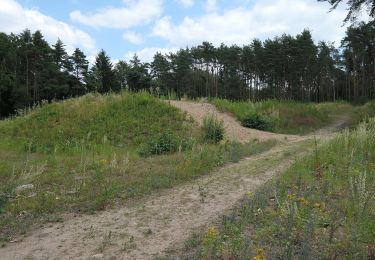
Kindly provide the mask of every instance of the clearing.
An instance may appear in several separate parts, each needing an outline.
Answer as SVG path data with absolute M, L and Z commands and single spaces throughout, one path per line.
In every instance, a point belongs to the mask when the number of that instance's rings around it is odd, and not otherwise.
M 217 111 L 214 106 L 204 103 L 178 102 L 170 101 L 173 105 L 188 112 L 197 122 L 201 122 L 204 115 L 211 113 L 217 114 L 218 118 L 223 120 L 228 136 L 243 142 L 255 139 L 263 140 L 278 139 L 279 145 L 264 153 L 244 159 L 237 163 L 227 165 L 210 174 L 170 189 L 158 191 L 139 200 L 126 203 L 93 215 L 77 215 L 69 214 L 65 215 L 63 223 L 50 224 L 33 231 L 30 235 L 16 239 L 0 250 L 0 256 L 4 259 L 22 259 L 27 258 L 44 259 L 55 258 L 59 259 L 80 258 L 85 259 L 89 258 L 152 259 L 160 255 L 171 254 L 182 247 L 184 243 L 193 233 L 215 221 L 217 217 L 233 208 L 239 200 L 248 194 L 253 192 L 270 179 L 279 175 L 298 157 L 306 153 L 313 144 L 315 137 L 320 140 L 323 135 L 313 134 L 301 137 L 300 136 L 276 134 L 244 128 L 230 115 Z M 333 126 L 324 129 L 324 137 L 333 136 L 326 133 L 335 130 L 345 123 L 346 116 L 338 119 Z

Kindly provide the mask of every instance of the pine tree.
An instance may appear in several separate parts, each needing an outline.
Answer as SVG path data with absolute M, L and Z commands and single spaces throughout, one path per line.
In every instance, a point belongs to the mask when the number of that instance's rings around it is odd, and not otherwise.
M 171 72 L 170 74 L 171 65 L 167 58 L 165 57 L 160 53 L 156 53 L 154 56 L 153 61 L 150 65 L 151 72 L 151 76 L 153 80 L 153 85 L 156 89 L 158 93 L 161 93 L 166 94 L 172 90 L 173 86 L 173 80 Z
M 363 10 L 369 10 L 369 12 L 368 12 L 371 17 L 375 18 L 375 1 L 373 0 L 347 0 L 346 3 L 349 7 L 349 11 L 347 16 L 344 21 L 346 22 L 351 21 L 353 22 L 357 20 L 357 17 L 359 13 Z M 338 5 L 344 1 L 342 0 L 319 0 L 317 1 L 323 2 L 327 2 L 332 5 L 332 9 L 336 9 Z
M 101 50 L 97 56 L 96 59 L 95 64 L 92 70 L 95 72 L 93 73 L 95 80 L 95 84 L 94 88 L 100 93 L 107 93 L 113 90 L 114 90 L 115 82 L 115 76 L 113 70 L 113 66 L 111 62 L 109 57 L 104 50 Z
M 58 39 L 55 45 L 51 46 L 53 47 L 52 51 L 53 57 L 55 63 L 59 68 L 60 70 L 64 70 L 71 71 L 72 69 L 71 64 L 69 60 L 69 57 L 65 49 L 65 45 L 63 43 L 60 39 Z
M 127 71 L 127 75 L 126 76 L 128 85 L 130 90 L 134 91 L 138 91 L 144 89 L 149 90 L 151 83 L 151 76 L 149 75 L 148 68 L 149 65 L 141 62 L 136 54 L 135 54 L 131 60 L 129 61 L 130 67 Z
M 69 58 L 72 70 L 71 70 L 74 76 L 74 81 L 71 92 L 72 92 L 72 95 L 77 95 L 85 93 L 87 90 L 84 85 L 83 83 L 84 79 L 87 75 L 88 71 L 88 65 L 89 63 L 84 53 L 78 48 L 76 48 L 73 53 Z

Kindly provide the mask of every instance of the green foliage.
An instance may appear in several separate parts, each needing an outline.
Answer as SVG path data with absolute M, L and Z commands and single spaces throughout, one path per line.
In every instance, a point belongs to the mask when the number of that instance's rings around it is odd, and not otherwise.
M 89 94 L 78 99 L 66 100 L 61 102 L 45 105 L 35 110 L 26 117 L 19 117 L 14 120 L 1 122 L 0 135 L 4 138 L 11 138 L 24 143 L 25 147 L 31 145 L 31 149 L 39 151 L 50 150 L 58 152 L 62 150 L 75 151 L 82 146 L 104 145 L 108 144 L 121 147 L 125 145 L 138 146 L 159 135 L 161 131 L 167 131 L 177 136 L 188 135 L 191 129 L 191 124 L 186 120 L 184 115 L 175 108 L 159 100 L 144 92 L 136 94 L 131 94 L 126 91 L 118 95 L 107 95 Z
M 237 259 L 244 259 L 249 256 L 258 259 L 326 259 L 330 258 L 347 259 L 360 259 L 373 258 L 374 254 L 372 246 L 375 240 L 375 196 L 373 192 L 375 188 L 375 118 L 360 125 L 351 133 L 347 130 L 328 143 L 324 143 L 320 146 L 316 145 L 315 150 L 312 154 L 299 160 L 278 180 L 269 182 L 253 195 L 243 201 L 241 206 L 232 213 L 224 217 L 219 229 L 215 233 L 214 242 L 207 244 L 205 239 L 201 240 L 196 248 L 197 258 L 204 259 L 213 257 L 224 258 L 233 257 Z
M 224 135 L 225 133 L 223 121 L 219 121 L 215 115 L 208 115 L 203 118 L 202 134 L 203 140 L 209 143 L 217 143 L 224 139 Z
M 310 30 L 305 30 L 295 36 L 284 35 L 263 41 L 254 40 L 242 47 L 236 45 L 228 46 L 224 44 L 217 47 L 206 41 L 196 47 L 181 49 L 175 53 L 163 54 L 157 53 L 150 64 L 140 61 L 136 55 L 129 62 L 119 61 L 114 68 L 107 54 L 102 49 L 98 54 L 94 65 L 89 69 L 87 60 L 83 52 L 76 48 L 72 56 L 67 55 L 64 45 L 59 39 L 53 47 L 47 43 L 39 30 L 32 34 L 28 29 L 18 35 L 0 33 L 0 56 L 2 60 L 0 71 L 0 117 L 6 117 L 13 114 L 18 110 L 46 100 L 60 100 L 70 96 L 77 96 L 92 92 L 106 93 L 125 89 L 136 92 L 147 91 L 158 96 L 163 95 L 178 99 L 182 97 L 197 98 L 221 97 L 236 100 L 253 100 L 280 99 L 297 100 L 303 102 L 321 102 L 341 100 L 360 102 L 373 99 L 375 94 L 370 85 L 374 76 L 373 48 L 374 20 L 349 27 L 343 42 L 343 50 L 339 51 L 334 45 L 324 42 L 315 43 Z
M 242 119 L 241 117 L 241 122 L 242 126 L 250 128 L 252 128 L 260 130 L 265 130 L 269 131 L 272 130 L 272 124 L 269 119 L 257 113 L 253 112 L 246 114 Z
M 165 102 L 159 100 L 144 92 L 133 94 L 123 92 L 119 94 L 103 95 L 91 94 L 78 98 L 40 106 L 17 118 L 0 121 L 0 202 L 4 214 L 0 214 L 0 238 L 13 236 L 17 232 L 26 231 L 31 225 L 64 212 L 91 212 L 104 209 L 115 200 L 127 200 L 147 194 L 160 189 L 169 188 L 207 173 L 213 169 L 228 162 L 237 161 L 245 156 L 262 152 L 275 145 L 275 142 L 240 144 L 227 142 L 220 145 L 204 144 L 200 138 L 200 129 L 187 119 L 185 114 Z M 15 197 L 15 187 L 27 184 L 33 184 L 34 188 Z M 152 152 L 161 155 L 141 157 L 138 151 L 143 147 L 150 148 Z M 28 213 L 20 220 L 17 216 L 24 212 Z
M 4 194 L 0 194 L 0 214 L 4 213 L 4 209 L 8 201 L 8 199 Z
M 73 57 L 69 57 L 66 52 L 65 47 L 61 40 L 58 40 L 55 45 L 50 46 L 46 41 L 40 31 L 32 33 L 28 30 L 26 30 L 17 35 L 7 35 L 3 33 L 0 34 L 0 56 L 2 61 L 2 65 L 0 69 L 0 118 L 14 114 L 18 109 L 22 109 L 45 100 L 61 99 L 68 96 L 73 96 L 82 94 L 86 91 L 81 79 L 75 76 L 84 74 L 83 64 L 87 66 L 88 62 L 82 52 L 77 49 L 82 54 L 79 61 Z
M 284 101 L 270 100 L 257 102 L 231 101 L 224 99 L 212 99 L 210 102 L 216 106 L 219 110 L 231 113 L 245 126 L 262 130 L 267 130 L 279 133 L 294 134 L 304 134 L 320 128 L 325 125 L 329 124 L 339 112 L 344 113 L 352 107 L 345 103 L 324 103 L 320 104 L 304 103 L 292 101 Z
M 364 121 L 368 121 L 370 118 L 375 117 L 375 101 L 370 101 L 364 104 L 365 105 L 355 107 L 355 109 L 353 112 L 353 114 L 349 122 L 347 123 L 351 126 L 355 126 L 359 124 L 360 122 Z
M 343 2 L 347 2 L 348 10 L 349 11 L 344 21 L 346 22 L 350 21 L 352 22 L 356 22 L 360 15 L 362 11 L 368 11 L 368 13 L 371 17 L 375 17 L 375 2 L 371 0 L 352 0 L 348 1 L 338 0 L 317 0 L 320 1 L 327 2 L 332 5 L 332 9 L 336 9 L 338 5 Z
M 87 86 L 92 89 L 90 90 L 96 91 L 103 94 L 115 90 L 115 75 L 113 70 L 113 66 L 111 62 L 109 57 L 104 50 L 101 50 L 98 54 L 94 65 L 92 69 L 92 73 L 90 74 L 92 77 L 91 81 L 92 85 Z
M 145 145 L 143 147 L 140 151 L 141 156 L 158 155 L 173 153 L 177 151 L 181 151 L 185 150 L 188 146 L 188 142 L 181 140 L 169 132 L 164 132 L 155 139 L 151 140 Z

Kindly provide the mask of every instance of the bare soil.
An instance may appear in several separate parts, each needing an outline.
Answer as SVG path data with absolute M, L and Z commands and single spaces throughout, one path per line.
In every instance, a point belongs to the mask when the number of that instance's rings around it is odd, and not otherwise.
M 267 181 L 278 176 L 298 157 L 308 151 L 312 140 L 317 134 L 303 137 L 281 135 L 248 129 L 241 127 L 237 121 L 227 114 L 218 112 L 213 106 L 205 103 L 171 102 L 171 103 L 192 115 L 197 122 L 201 122 L 204 115 L 208 113 L 216 113 L 224 122 L 228 135 L 232 138 L 245 142 L 253 139 L 266 140 L 275 138 L 280 140 L 280 145 L 262 154 L 247 158 L 235 164 L 228 165 L 189 183 L 155 193 L 138 201 L 120 205 L 115 208 L 100 212 L 94 215 L 64 216 L 64 222 L 48 225 L 32 232 L 28 236 L 16 238 L 17 242 L 11 243 L 0 249 L 0 259 L 150 259 L 180 249 L 193 232 L 201 231 L 235 206 L 238 201 L 248 194 L 253 192 Z M 323 131 L 325 135 L 338 126 L 334 124 L 334 128 Z
M 211 114 L 216 115 L 218 119 L 223 121 L 226 135 L 228 139 L 237 141 L 242 142 L 248 142 L 254 139 L 261 140 L 261 141 L 273 139 L 281 139 L 298 140 L 301 136 L 291 135 L 277 134 L 269 132 L 243 127 L 237 119 L 227 113 L 221 112 L 213 105 L 208 103 L 202 102 L 175 101 L 174 101 L 169 101 L 171 105 L 172 105 L 186 112 L 200 125 L 202 125 L 203 119 L 207 114 Z

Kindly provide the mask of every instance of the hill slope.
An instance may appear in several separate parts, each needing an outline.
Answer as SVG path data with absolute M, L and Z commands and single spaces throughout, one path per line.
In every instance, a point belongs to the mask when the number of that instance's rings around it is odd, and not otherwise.
M 243 157 L 264 151 L 276 144 L 272 141 L 263 143 L 257 142 L 241 144 L 225 142 L 221 145 L 206 144 L 200 137 L 202 131 L 180 110 L 146 93 L 133 94 L 124 92 L 120 94 L 100 95 L 92 94 L 76 99 L 71 99 L 61 102 L 44 105 L 16 118 L 0 121 L 0 220 L 0 241 L 9 241 L 16 233 L 25 233 L 32 225 L 60 221 L 62 213 L 91 213 L 119 203 L 141 197 L 154 191 L 172 187 L 177 184 L 196 178 L 227 162 L 234 162 Z M 163 148 L 164 154 L 155 156 L 149 150 L 157 146 Z
M 185 115 L 178 110 L 152 97 L 146 93 L 132 94 L 125 92 L 119 95 L 107 95 L 91 94 L 75 99 L 69 99 L 65 101 L 49 104 L 36 109 L 25 116 L 12 120 L 0 121 L 0 137 L 11 141 L 32 142 L 40 152 L 47 147 L 54 149 L 65 148 L 71 148 L 78 144 L 86 143 L 97 144 L 102 144 L 106 142 L 113 146 L 132 145 L 139 145 L 160 134 L 160 131 L 168 131 L 179 136 L 188 136 L 192 129 L 192 124 L 186 120 Z
M 181 248 L 194 231 L 198 231 L 232 208 L 238 201 L 250 192 L 254 192 L 265 183 L 283 172 L 295 159 L 308 151 L 313 145 L 313 141 L 315 137 L 319 138 L 324 136 L 311 136 L 290 141 L 284 141 L 278 146 L 264 153 L 221 168 L 186 184 L 179 185 L 171 189 L 167 189 L 147 196 L 136 203 L 109 210 L 92 216 L 84 216 L 80 217 L 68 216 L 63 223 L 40 229 L 19 243 L 11 244 L 0 251 L 4 256 L 19 259 L 30 256 L 38 258 L 65 257 L 75 258 L 79 257 L 88 258 L 97 254 L 103 254 L 107 258 L 116 257 L 128 259 L 153 259 L 158 255 L 167 253 L 170 249 Z M 325 137 L 331 137 L 330 133 L 324 132 Z M 84 246 L 78 245 L 75 241 L 81 241 Z

